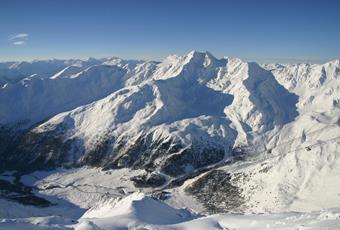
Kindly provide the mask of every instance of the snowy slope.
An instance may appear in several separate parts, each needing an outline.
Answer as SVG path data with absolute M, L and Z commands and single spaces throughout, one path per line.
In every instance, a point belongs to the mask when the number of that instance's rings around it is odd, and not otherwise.
M 170 56 L 161 62 L 126 61 L 118 58 L 91 61 L 92 64 L 69 64 L 41 78 L 38 74 L 13 83 L 8 83 L 0 89 L 0 123 L 8 127 L 25 122 L 24 128 L 34 125 L 31 129 L 24 130 L 14 138 L 3 128 L 0 144 L 9 140 L 10 144 L 0 148 L 1 166 L 8 170 L 25 168 L 25 173 L 40 169 L 53 169 L 60 166 L 71 166 L 88 165 L 108 169 L 118 178 L 122 178 L 121 170 L 132 170 L 123 177 L 130 183 L 115 181 L 104 185 L 116 188 L 119 183 L 126 185 L 130 191 L 141 189 L 150 194 L 155 188 L 168 191 L 173 195 L 167 202 L 178 207 L 183 205 L 197 211 L 215 213 L 232 211 L 250 213 L 304 211 L 319 210 L 325 208 L 336 208 L 340 206 L 339 165 L 340 102 L 339 60 L 319 65 L 300 64 L 294 65 L 259 65 L 255 63 L 248 63 L 236 58 L 216 58 L 208 52 L 202 53 L 194 51 L 184 56 Z M 80 193 L 72 188 L 62 188 L 63 198 L 84 208 L 92 207 L 98 196 Z M 51 189 L 46 194 L 59 197 L 59 189 Z M 56 173 L 57 181 L 72 177 Z M 215 224 L 221 220 L 215 216 L 210 223 Z M 83 180 L 72 173 L 73 179 Z M 278 219 L 290 217 L 279 215 Z M 98 173 L 103 178 L 107 177 Z
M 81 218 L 78 225 L 76 225 L 76 229 L 82 229 L 88 226 L 95 226 L 101 229 L 119 229 L 127 227 L 133 229 L 145 228 L 148 229 L 241 229 L 263 229 L 267 228 L 274 229 L 297 229 L 301 228 L 314 229 L 318 229 L 321 227 L 326 227 L 329 229 L 337 229 L 340 225 L 340 218 L 339 213 L 335 210 L 325 211 L 321 213 L 299 214 L 300 213 L 290 214 L 264 215 L 248 215 L 242 216 L 221 214 L 212 216 L 198 218 L 185 210 L 179 210 L 166 205 L 161 202 L 137 193 L 129 196 L 121 200 L 112 202 L 108 202 L 104 204 L 99 204 L 86 212 Z
M 337 182 L 340 178 L 340 163 L 339 159 L 340 137 L 339 119 L 340 115 L 340 110 L 338 102 L 340 97 L 339 66 L 339 60 L 320 65 L 309 65 L 305 64 L 291 65 L 276 65 L 266 66 L 284 87 L 299 97 L 296 107 L 299 115 L 291 122 L 279 128 L 275 128 L 256 137 L 259 142 L 244 147 L 245 151 L 253 155 L 258 156 L 235 165 L 220 167 L 221 172 L 204 175 L 200 178 L 195 179 L 187 187 L 192 195 L 202 202 L 207 203 L 210 198 L 210 210 L 227 210 L 255 212 L 309 211 L 326 208 L 339 207 L 340 201 L 339 193 L 340 188 Z M 224 183 L 224 187 L 218 191 L 199 184 L 203 183 Z M 237 202 L 228 204 L 221 204 L 226 198 L 226 193 L 238 196 Z M 216 198 L 202 195 L 207 190 L 216 193 Z M 217 177 L 213 175 L 224 175 L 224 177 Z M 226 184 L 225 177 L 229 178 Z
M 155 200 L 140 193 L 136 193 L 122 199 L 110 200 L 104 202 L 98 202 L 98 204 L 84 213 L 82 217 L 78 219 L 73 219 L 60 216 L 52 216 L 29 218 L 7 219 L 2 219 L 0 223 L 0 229 L 68 229 L 85 230 L 89 229 L 93 230 L 144 229 L 228 229 L 247 230 L 270 229 L 276 230 L 305 229 L 317 230 L 322 229 L 337 230 L 340 226 L 340 214 L 338 209 L 309 213 L 287 213 L 271 215 L 266 214 L 258 215 L 240 215 L 222 214 L 201 217 L 194 215 L 188 211 L 183 209 L 177 209 L 167 205 L 160 201 Z
M 96 100 L 92 103 L 77 108 L 69 112 L 61 113 L 32 130 L 24 141 L 25 152 L 18 154 L 25 161 L 37 162 L 28 158 L 30 146 L 38 145 L 42 148 L 35 152 L 31 158 L 48 161 L 52 158 L 57 158 L 57 166 L 61 162 L 69 164 L 88 164 L 112 168 L 129 167 L 140 168 L 163 173 L 175 177 L 218 162 L 231 156 L 234 147 L 251 143 L 254 137 L 269 130 L 277 129 L 294 120 L 298 114 L 296 110 L 297 96 L 289 92 L 279 84 L 272 74 L 255 63 L 246 63 L 236 59 L 217 59 L 210 54 L 194 51 L 183 57 L 171 56 L 161 63 L 143 63 L 135 65 L 133 69 L 125 69 L 116 65 L 110 66 L 102 65 L 94 66 L 65 78 L 62 73 L 55 75 L 50 79 L 29 79 L 13 85 L 9 85 L 2 89 L 2 122 L 6 124 L 25 119 L 35 122 L 45 119 L 55 113 Z M 51 150 L 44 149 L 51 133 L 61 142 L 69 145 L 57 146 Z M 102 99 L 97 99 L 110 92 L 112 94 Z M 47 151 L 51 153 L 45 158 L 42 154 Z M 39 87 L 47 90 L 42 92 L 36 89 Z M 22 113 L 13 113 L 20 108 Z
M 234 175 L 239 175 L 240 179 L 235 183 L 241 188 L 250 210 L 257 212 L 291 210 L 297 211 L 316 210 L 327 207 L 338 207 L 340 203 L 339 186 L 335 181 L 340 180 L 340 162 L 339 158 L 340 138 L 339 120 L 340 112 L 339 101 L 340 97 L 339 70 L 339 60 L 320 65 L 309 65 L 303 64 L 272 67 L 272 72 L 277 80 L 285 87 L 299 96 L 299 100 L 297 104 L 299 115 L 294 121 L 286 125 L 280 130 L 267 133 L 264 137 L 266 141 L 260 149 L 271 149 L 271 154 L 267 154 L 252 164 L 235 170 Z M 225 170 L 230 171 L 227 167 Z
M 55 59 L 49 60 L 37 60 L 29 62 L 24 61 L 22 62 L 8 62 L 0 63 L 0 87 L 8 83 L 16 83 L 24 78 L 28 77 L 32 75 L 36 75 L 40 77 L 49 77 L 65 68 L 69 66 L 75 66 L 79 67 L 86 68 L 90 66 L 100 64 L 107 61 L 109 59 L 98 59 L 90 58 L 87 60 L 76 60 L 72 59 L 68 60 L 59 60 Z
M 25 63 L 16 63 L 10 66 L 10 70 L 21 71 L 25 77 L 19 81 L 5 84 L 0 90 L 0 106 L 1 110 L 0 119 L 0 124 L 5 125 L 14 125 L 18 123 L 25 123 L 27 127 L 57 114 L 100 99 L 121 88 L 124 84 L 123 76 L 129 71 L 129 65 L 136 65 L 137 61 L 123 61 L 117 58 L 99 60 L 91 59 L 87 61 L 58 61 Z M 0 71 L 5 75 L 4 71 Z

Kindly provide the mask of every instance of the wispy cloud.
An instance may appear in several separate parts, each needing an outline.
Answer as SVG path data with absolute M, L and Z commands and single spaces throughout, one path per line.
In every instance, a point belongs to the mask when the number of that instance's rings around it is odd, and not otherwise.
M 9 37 L 9 41 L 11 41 L 13 45 L 20 46 L 21 46 L 25 45 L 27 41 L 29 38 L 29 34 L 25 33 L 18 33 L 20 34 L 13 35 Z
M 25 33 L 21 33 L 19 34 L 18 34 L 10 36 L 9 40 L 22 39 L 28 39 L 29 35 L 30 34 Z
M 24 45 L 27 43 L 24 41 L 16 41 L 14 42 L 13 43 L 13 44 L 19 46 Z

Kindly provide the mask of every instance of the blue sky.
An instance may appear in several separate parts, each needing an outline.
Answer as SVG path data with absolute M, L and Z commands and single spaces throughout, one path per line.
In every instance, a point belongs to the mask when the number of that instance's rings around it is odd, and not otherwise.
M 97 0 L 0 0 L 0 61 L 9 60 L 25 60 L 55 58 L 80 58 L 117 56 L 125 58 L 150 59 L 159 60 L 170 54 L 186 54 L 192 50 L 209 51 L 218 57 L 227 56 L 238 57 L 248 60 L 263 62 L 297 62 L 302 61 L 323 62 L 340 57 L 340 1 L 336 0 L 304 1 L 262 0 L 207 0 L 203 1 L 185 0 L 137 0 L 133 1 Z

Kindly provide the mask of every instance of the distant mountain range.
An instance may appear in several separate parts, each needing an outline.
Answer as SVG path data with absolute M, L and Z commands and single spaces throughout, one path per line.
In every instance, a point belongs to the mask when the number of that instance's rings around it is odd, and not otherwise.
M 322 207 L 331 207 L 340 202 L 338 181 L 340 169 L 339 153 L 340 149 L 340 68 L 339 59 L 323 64 L 302 64 L 290 65 L 249 63 L 235 58 L 218 59 L 208 52 L 193 51 L 185 56 L 170 56 L 161 62 L 124 60 L 118 58 L 79 60 L 56 60 L 29 62 L 0 63 L 0 170 L 19 170 L 22 174 L 38 170 L 87 165 L 107 169 L 129 168 L 141 171 L 140 175 L 131 178 L 137 187 L 148 187 L 162 189 L 179 186 L 187 179 L 202 174 L 186 191 L 207 205 L 207 190 L 210 195 L 210 209 L 214 212 L 229 210 L 241 211 L 288 210 L 312 210 Z M 208 184 L 220 183 L 223 178 L 221 189 L 229 188 L 235 201 L 222 205 L 221 199 L 231 195 Z M 321 197 L 328 191 L 327 200 Z M 328 178 L 321 182 L 319 178 Z

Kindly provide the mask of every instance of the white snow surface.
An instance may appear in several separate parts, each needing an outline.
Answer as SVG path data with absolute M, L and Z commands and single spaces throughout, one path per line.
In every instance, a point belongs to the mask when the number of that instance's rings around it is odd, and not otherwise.
M 150 197 L 150 192 L 147 188 L 141 192 L 136 190 L 128 178 L 134 172 L 128 169 L 103 171 L 94 168 L 85 167 L 76 169 L 67 170 L 61 168 L 54 171 L 39 171 L 25 176 L 21 179 L 24 184 L 36 187 L 36 193 L 52 201 L 58 205 L 45 208 L 39 208 L 23 205 L 0 199 L 0 229 L 100 229 L 104 230 L 129 229 L 235 229 L 239 230 L 278 229 L 286 230 L 297 229 L 322 229 L 337 230 L 340 226 L 340 208 L 322 209 L 311 212 L 291 212 L 273 213 L 269 212 L 254 214 L 229 214 L 203 215 L 199 214 L 202 210 L 188 207 L 195 207 L 195 199 L 188 197 L 179 188 L 171 191 L 178 204 L 173 204 L 173 201 L 169 201 L 170 205 Z M 186 181 L 188 185 L 192 181 Z
M 241 189 L 247 203 L 245 215 L 227 214 L 200 217 L 196 212 L 203 213 L 204 209 L 195 198 L 184 194 L 183 189 L 198 178 L 187 181 L 183 186 L 170 191 L 174 194 L 166 204 L 150 198 L 148 189 L 142 190 L 144 194 L 137 192 L 127 177 L 141 172 L 126 169 L 103 172 L 99 169 L 84 168 L 71 170 L 58 170 L 54 172 L 38 172 L 24 177 L 22 182 L 41 188 L 40 194 L 58 200 L 58 206 L 42 210 L 0 200 L 0 229 L 238 229 L 340 229 L 340 86 L 340 65 L 338 59 L 324 64 L 265 65 L 261 66 L 255 63 L 248 63 L 236 58 L 217 59 L 207 52 L 203 53 L 193 51 L 184 57 L 170 56 L 161 62 L 126 61 L 116 58 L 101 60 L 51 62 L 55 67 L 50 73 L 39 63 L 9 63 L 1 65 L 0 86 L 0 124 L 11 126 L 22 122 L 24 128 L 39 123 L 34 132 L 46 132 L 62 125 L 66 130 L 66 138 L 83 140 L 81 148 L 89 150 L 95 147 L 99 140 L 107 134 L 113 135 L 117 140 L 131 144 L 142 135 L 151 134 L 154 140 L 172 138 L 188 145 L 197 140 L 226 148 L 244 145 L 251 158 L 236 164 L 224 166 L 219 169 L 235 174 L 243 175 L 243 179 L 234 183 Z M 16 81 L 7 81 L 12 76 Z M 191 211 L 180 209 L 184 206 Z
M 122 142 L 132 142 L 142 135 L 152 134 L 153 138 L 171 138 L 188 145 L 195 139 L 204 140 L 217 146 L 223 146 L 227 148 L 243 144 L 248 145 L 254 136 L 279 127 L 294 120 L 298 113 L 295 105 L 298 101 L 298 97 L 281 86 L 271 73 L 255 63 L 247 63 L 237 59 L 217 59 L 207 52 L 201 53 L 194 51 L 183 57 L 171 56 L 160 63 L 148 62 L 131 65 L 109 65 L 104 64 L 89 67 L 77 73 L 73 73 L 74 68 L 64 70 L 49 78 L 31 78 L 25 79 L 15 84 L 8 84 L 0 90 L 0 124 L 16 124 L 20 122 L 28 126 L 42 121 L 54 115 L 51 119 L 37 127 L 35 131 L 40 132 L 51 130 L 62 124 L 68 131 L 69 138 L 81 139 L 84 144 L 79 147 L 90 150 L 99 139 L 108 133 L 115 137 L 117 143 Z
M 142 229 L 226 229 L 252 230 L 265 229 L 279 229 L 283 230 L 300 229 L 308 229 L 315 230 L 324 229 L 335 230 L 340 228 L 340 209 L 324 210 L 319 212 L 303 213 L 262 214 L 254 215 L 255 214 L 243 215 L 221 214 L 209 216 L 201 216 L 190 213 L 188 210 L 174 208 L 141 193 L 134 193 L 122 199 L 110 199 L 103 202 L 99 202 L 94 206 L 83 214 L 79 219 L 74 219 L 62 216 L 51 216 L 9 219 L 11 218 L 0 219 L 0 229 L 64 229 L 87 230 L 95 230 Z

